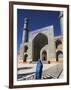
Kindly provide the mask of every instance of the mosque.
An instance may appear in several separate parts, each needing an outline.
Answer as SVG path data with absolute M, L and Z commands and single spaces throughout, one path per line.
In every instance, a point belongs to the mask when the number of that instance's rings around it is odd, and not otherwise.
M 28 18 L 25 18 L 24 21 L 24 28 L 22 38 L 22 44 L 21 42 L 19 53 L 17 54 L 18 62 L 26 62 L 30 63 L 38 61 L 38 59 L 40 59 L 44 62 L 48 63 L 57 62 L 63 62 L 63 12 L 60 12 L 59 19 L 60 19 L 61 35 L 57 36 L 54 36 L 54 26 L 52 25 L 37 29 L 33 31 L 29 32 L 28 27 Z

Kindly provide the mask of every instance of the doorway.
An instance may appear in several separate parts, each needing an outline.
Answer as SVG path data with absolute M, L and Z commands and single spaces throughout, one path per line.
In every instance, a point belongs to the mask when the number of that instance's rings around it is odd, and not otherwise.
M 24 60 L 22 61 L 26 62 L 27 60 L 28 55 L 26 53 L 24 56 Z
M 56 60 L 57 62 L 61 59 L 59 58 L 63 58 L 63 52 L 61 51 L 57 51 L 56 54 Z
M 45 61 L 47 60 L 47 53 L 48 52 L 44 51 L 42 53 L 42 60 Z

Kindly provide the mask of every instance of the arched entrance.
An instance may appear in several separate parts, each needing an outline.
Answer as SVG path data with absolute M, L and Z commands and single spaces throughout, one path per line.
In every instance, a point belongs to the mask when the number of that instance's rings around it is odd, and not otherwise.
M 57 49 L 59 45 L 62 44 L 62 41 L 58 39 L 55 41 L 56 47 Z
M 40 33 L 33 39 L 32 46 L 32 51 L 33 49 L 32 54 L 33 61 L 37 61 L 40 57 L 40 51 L 47 43 L 48 45 L 48 40 L 46 36 L 44 34 Z
M 22 61 L 26 62 L 28 55 L 26 53 L 24 56 L 24 60 Z
M 47 53 L 48 52 L 44 51 L 42 53 L 42 60 L 45 61 L 47 60 Z
M 56 54 L 56 61 L 58 62 L 60 58 L 63 58 L 63 52 L 61 51 L 57 51 Z

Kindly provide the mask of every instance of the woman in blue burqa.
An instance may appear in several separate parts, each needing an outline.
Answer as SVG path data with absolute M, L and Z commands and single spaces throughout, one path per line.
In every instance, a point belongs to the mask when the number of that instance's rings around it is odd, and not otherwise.
M 35 79 L 41 79 L 42 75 L 42 73 L 43 65 L 40 59 L 39 59 L 36 66 Z

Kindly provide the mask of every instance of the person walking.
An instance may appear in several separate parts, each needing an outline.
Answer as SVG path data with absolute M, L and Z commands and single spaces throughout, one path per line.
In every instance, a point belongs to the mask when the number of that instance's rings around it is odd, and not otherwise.
M 35 79 L 41 79 L 42 78 L 42 74 L 43 64 L 41 60 L 39 59 L 36 66 Z

